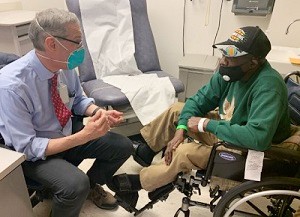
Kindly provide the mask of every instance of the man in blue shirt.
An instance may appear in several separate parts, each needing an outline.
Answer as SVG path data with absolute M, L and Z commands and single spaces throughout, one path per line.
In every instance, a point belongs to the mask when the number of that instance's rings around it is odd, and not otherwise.
M 133 150 L 131 141 L 127 138 L 109 131 L 109 129 L 122 121 L 122 113 L 114 110 L 105 111 L 94 104 L 94 100 L 83 95 L 80 82 L 74 68 L 83 62 L 84 54 L 84 49 L 82 45 L 82 34 L 77 17 L 72 13 L 57 9 L 48 9 L 37 14 L 35 20 L 32 21 L 29 31 L 29 35 L 35 49 L 24 56 L 3 68 L 0 72 L 0 131 L 7 146 L 26 155 L 26 162 L 22 164 L 25 175 L 52 190 L 53 196 L 52 216 L 63 217 L 74 217 L 79 215 L 82 206 L 88 194 L 97 206 L 104 209 L 113 209 L 118 206 L 115 198 L 100 186 L 104 184 L 109 184 L 113 175 L 129 157 Z M 85 126 L 81 126 L 76 132 L 72 132 L 71 109 L 74 114 L 92 116 Z M 96 158 L 95 162 L 86 174 L 76 167 L 85 158 Z M 59 91 L 58 99 L 60 108 L 54 105 L 52 92 Z M 58 76 L 58 82 L 52 78 Z

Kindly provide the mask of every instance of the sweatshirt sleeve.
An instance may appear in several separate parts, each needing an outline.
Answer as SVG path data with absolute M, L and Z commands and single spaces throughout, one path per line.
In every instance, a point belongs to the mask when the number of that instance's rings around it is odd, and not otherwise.
M 214 73 L 213 77 L 210 80 L 207 84 L 197 91 L 197 93 L 188 99 L 185 104 L 179 118 L 178 125 L 182 125 L 187 126 L 187 122 L 190 117 L 195 116 L 201 117 L 205 116 L 208 112 L 214 109 L 219 106 L 218 105 L 219 101 L 223 92 L 226 87 L 226 84 L 221 80 L 223 80 L 219 74 L 220 73 Z
M 229 121 L 221 120 L 210 120 L 207 126 L 206 130 L 216 135 L 220 139 L 239 146 L 241 147 L 248 148 L 261 151 L 268 149 L 271 144 L 274 135 L 277 129 L 277 127 L 286 108 L 283 99 L 282 93 L 275 90 L 261 89 L 254 94 L 251 102 L 248 121 L 245 125 L 233 124 Z

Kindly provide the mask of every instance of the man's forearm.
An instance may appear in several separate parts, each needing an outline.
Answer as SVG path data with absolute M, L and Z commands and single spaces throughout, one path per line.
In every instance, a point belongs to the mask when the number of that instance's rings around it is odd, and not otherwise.
M 88 142 L 89 141 L 88 136 L 83 134 L 84 133 L 80 131 L 79 133 L 73 134 L 69 136 L 64 137 L 55 139 L 50 139 L 46 149 L 45 152 L 45 156 L 48 156 L 63 152 L 64 151 L 68 150 L 77 146 L 82 145 Z

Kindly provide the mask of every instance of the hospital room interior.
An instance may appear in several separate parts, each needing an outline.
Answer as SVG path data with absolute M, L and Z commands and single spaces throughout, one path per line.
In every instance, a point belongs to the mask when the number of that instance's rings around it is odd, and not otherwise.
M 300 53 L 300 7 L 299 0 L 106 0 L 0 0 L 0 58 L 6 59 L 6 54 L 12 54 L 21 57 L 34 49 L 28 34 L 29 27 L 38 12 L 51 8 L 56 8 L 72 12 L 77 16 L 83 29 L 82 44 L 86 52 L 83 64 L 75 68 L 85 95 L 94 99 L 96 105 L 107 110 L 115 110 L 123 112 L 123 121 L 109 130 L 129 138 L 135 149 L 143 139 L 140 130 L 160 115 L 174 103 L 185 102 L 210 81 L 219 66 L 223 53 L 212 45 L 225 41 L 237 29 L 248 26 L 258 26 L 270 40 L 271 48 L 266 57 L 267 61 L 281 76 L 286 83 L 292 82 L 294 86 L 293 92 L 298 91 L 296 98 L 297 122 L 291 122 L 299 127 L 300 119 L 299 89 Z M 153 197 L 144 189 L 140 190 L 136 207 L 129 212 L 120 205 L 112 210 L 101 209 L 90 200 L 85 201 L 80 212 L 80 217 L 112 216 L 173 217 L 274 216 L 293 217 L 300 216 L 300 186 L 299 169 L 300 133 L 293 152 L 274 154 L 276 163 L 280 156 L 285 155 L 284 164 L 296 171 L 291 177 L 265 182 L 267 191 L 263 196 L 259 183 L 261 178 L 243 178 L 244 190 L 239 191 L 240 182 L 219 178 L 214 180 L 212 175 L 217 169 L 198 170 L 194 169 L 179 174 L 173 182 Z M 22 153 L 6 149 L 0 146 L 0 217 L 51 217 L 52 196 L 44 187 L 25 177 L 22 170 L 22 164 L 27 157 Z M 115 174 L 138 174 L 145 166 L 132 154 L 118 170 Z M 85 159 L 78 166 L 85 174 L 93 164 L 96 159 Z M 161 149 L 155 156 L 151 164 L 155 164 L 164 160 L 165 149 Z M 198 126 L 199 131 L 203 130 L 204 118 L 200 118 Z M 256 189 L 246 191 L 248 180 Z M 114 195 L 113 191 L 104 184 L 104 189 Z M 83 117 L 84 125 L 89 121 L 89 117 Z M 243 177 L 246 169 L 239 167 Z M 223 190 L 222 186 L 226 181 L 230 182 Z M 258 202 L 258 208 L 253 208 L 253 204 Z M 242 195 L 238 200 L 235 195 Z M 202 119 L 202 130 L 199 125 Z M 0 118 L 0 128 L 3 123 Z M 3 138 L 0 143 L 5 143 Z M 187 137 L 185 142 L 190 141 Z

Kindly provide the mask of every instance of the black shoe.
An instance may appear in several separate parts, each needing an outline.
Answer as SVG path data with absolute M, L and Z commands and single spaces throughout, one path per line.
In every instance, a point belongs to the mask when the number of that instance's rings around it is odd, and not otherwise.
M 129 193 L 136 192 L 142 189 L 140 181 L 140 178 L 138 174 L 127 174 L 123 173 L 125 174 L 120 174 L 113 176 L 112 182 L 108 183 L 107 184 L 107 185 L 112 191 L 117 192 L 122 192 Z
M 174 183 L 170 183 L 166 185 L 156 189 L 156 190 L 153 191 L 148 193 L 148 196 L 151 201 L 160 200 L 164 200 L 168 197 L 169 193 L 173 191 L 175 188 L 173 184 Z
M 134 152 L 132 153 L 133 157 L 134 160 L 139 164 L 144 167 L 147 167 L 151 165 L 151 162 L 146 162 L 145 159 L 144 161 L 140 155 L 139 157 L 138 150 L 143 146 L 147 146 L 147 144 L 145 144 L 139 141 L 132 141 L 133 143 Z
M 137 211 L 137 209 L 135 208 L 139 197 L 138 192 L 117 192 L 115 195 L 116 200 L 117 198 L 117 203 L 121 206 L 127 211 L 131 213 Z

